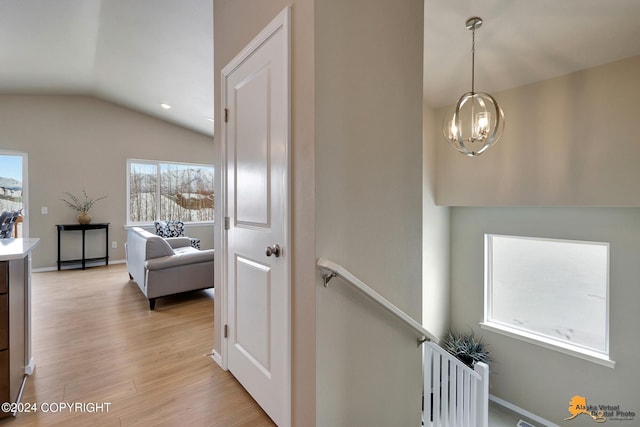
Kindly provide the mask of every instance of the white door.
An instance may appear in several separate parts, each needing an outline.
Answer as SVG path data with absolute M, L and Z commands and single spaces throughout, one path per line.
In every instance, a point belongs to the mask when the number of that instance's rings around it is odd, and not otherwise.
M 226 160 L 226 200 L 228 229 L 223 240 L 226 287 L 227 325 L 226 366 L 273 420 L 280 426 L 290 425 L 290 344 L 289 213 L 289 13 L 287 8 L 222 71 L 222 99 L 226 117 L 223 134 Z

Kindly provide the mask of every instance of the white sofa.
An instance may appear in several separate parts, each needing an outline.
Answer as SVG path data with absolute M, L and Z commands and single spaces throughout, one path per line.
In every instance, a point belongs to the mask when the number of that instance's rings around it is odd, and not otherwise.
M 132 227 L 127 230 L 127 241 L 125 245 L 127 267 L 131 279 L 135 281 L 149 302 L 149 309 L 154 311 L 156 298 L 192 290 L 210 288 L 214 286 L 214 250 L 199 250 L 191 247 L 191 240 L 186 237 L 163 238 L 138 227 Z

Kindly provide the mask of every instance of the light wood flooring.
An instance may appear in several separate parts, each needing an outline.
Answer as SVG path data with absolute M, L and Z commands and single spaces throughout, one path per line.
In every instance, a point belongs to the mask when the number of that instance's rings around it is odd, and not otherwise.
M 213 290 L 200 291 L 158 299 L 155 311 L 148 311 L 148 304 L 135 283 L 130 281 L 125 266 L 120 264 L 81 270 L 34 273 L 32 281 L 32 308 L 33 354 L 36 365 L 35 373 L 29 377 L 22 401 L 37 404 L 40 409 L 35 413 L 25 413 L 0 421 L 0 426 L 208 426 L 274 426 L 269 418 L 230 374 L 224 371 L 208 356 L 213 346 Z M 42 408 L 59 402 L 110 403 L 108 412 L 89 412 L 69 411 L 44 413 Z

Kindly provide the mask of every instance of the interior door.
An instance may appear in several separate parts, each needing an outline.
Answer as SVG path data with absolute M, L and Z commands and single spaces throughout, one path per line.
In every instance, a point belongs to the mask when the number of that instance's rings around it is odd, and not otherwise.
M 273 420 L 280 426 L 290 425 L 290 310 L 288 233 L 289 223 L 289 159 L 289 13 L 287 8 L 223 70 L 223 105 L 225 112 L 224 136 L 226 159 L 226 201 L 228 222 L 224 257 L 227 297 L 227 367 Z

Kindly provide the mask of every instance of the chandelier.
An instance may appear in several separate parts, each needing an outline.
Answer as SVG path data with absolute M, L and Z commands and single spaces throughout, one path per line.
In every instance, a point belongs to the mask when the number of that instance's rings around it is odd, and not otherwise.
M 472 62 L 471 91 L 463 94 L 457 102 L 453 115 L 447 115 L 443 121 L 443 132 L 450 145 L 461 153 L 471 157 L 480 155 L 501 138 L 504 127 L 504 114 L 497 102 L 489 93 L 475 92 L 475 30 L 481 27 L 483 20 L 478 17 L 471 17 L 466 22 L 466 28 L 472 31 Z

